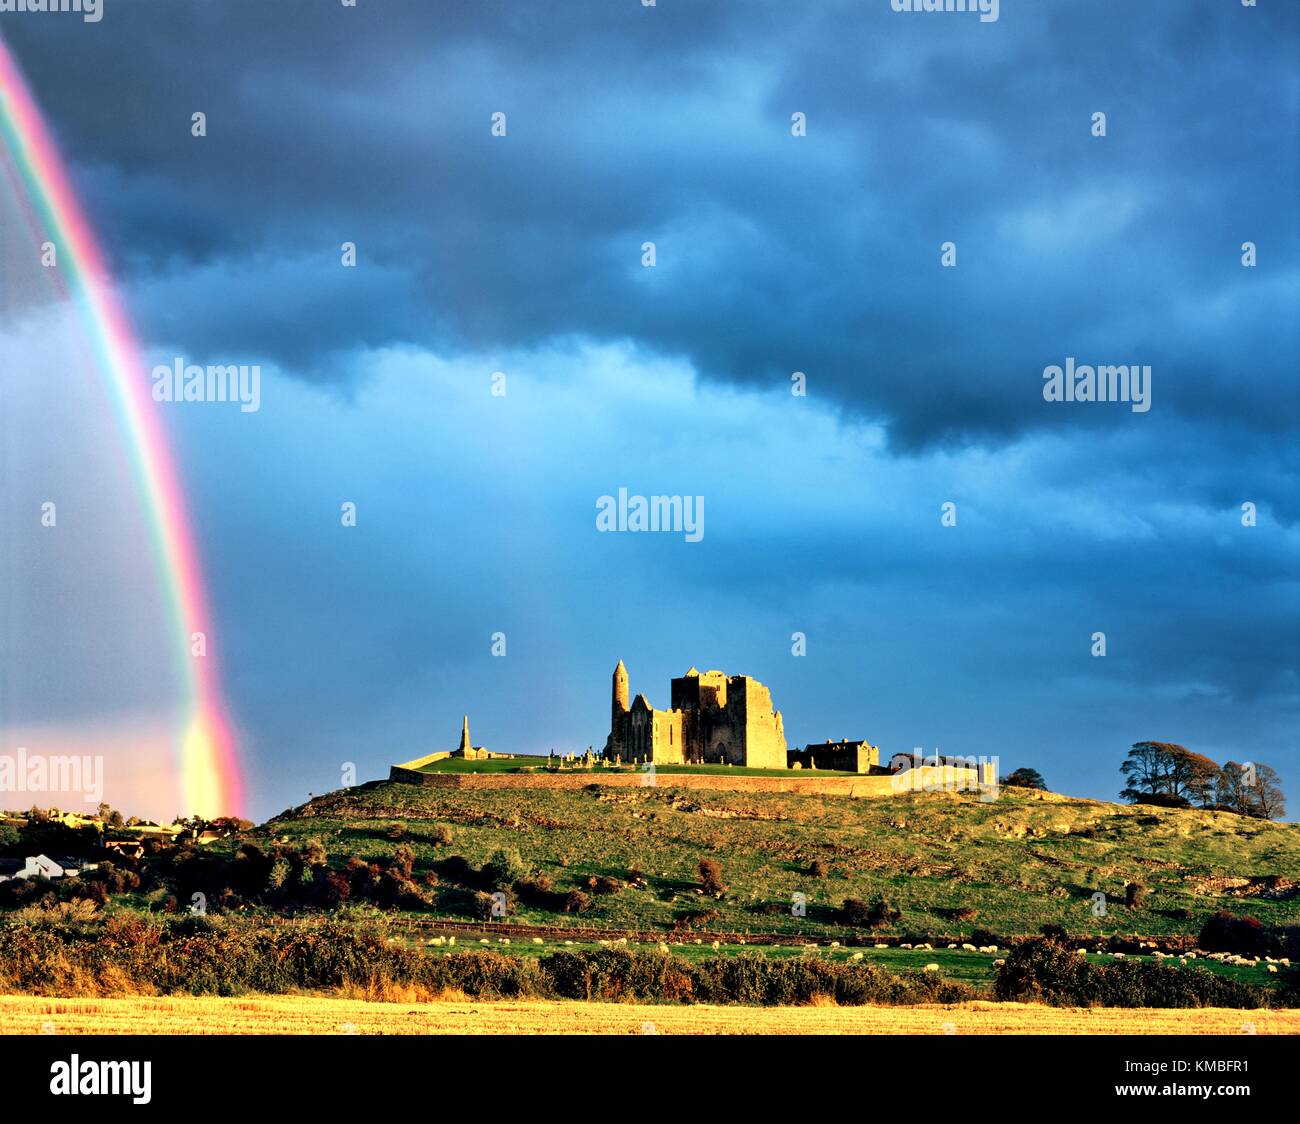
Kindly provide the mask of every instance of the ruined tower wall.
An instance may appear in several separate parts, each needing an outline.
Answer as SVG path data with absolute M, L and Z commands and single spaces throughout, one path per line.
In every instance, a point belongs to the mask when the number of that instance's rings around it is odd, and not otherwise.
M 728 724 L 734 744 L 728 747 L 729 753 L 727 760 L 750 767 L 783 769 L 787 767 L 786 745 L 781 715 L 774 713 L 769 690 L 754 679 L 744 676 L 735 676 L 729 681 L 727 711 L 730 720 Z

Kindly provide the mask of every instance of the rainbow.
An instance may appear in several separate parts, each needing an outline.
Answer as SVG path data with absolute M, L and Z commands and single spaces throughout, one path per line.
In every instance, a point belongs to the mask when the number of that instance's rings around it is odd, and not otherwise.
M 211 638 L 209 605 L 180 480 L 146 375 L 149 369 L 123 309 L 93 231 L 71 187 L 66 170 L 35 101 L 8 46 L 0 38 L 0 132 L 6 147 L 5 157 L 19 177 L 40 232 L 57 248 L 59 268 L 51 271 L 60 289 L 82 312 L 126 440 L 134 474 L 149 517 L 155 555 L 173 623 L 188 717 L 175 745 L 183 812 L 208 817 L 243 813 L 243 785 L 232 728 L 226 717 L 214 654 L 194 655 L 194 633 Z

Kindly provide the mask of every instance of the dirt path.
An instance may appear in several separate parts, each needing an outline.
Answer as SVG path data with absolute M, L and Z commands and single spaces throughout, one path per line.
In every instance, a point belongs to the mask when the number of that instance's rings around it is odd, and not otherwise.
M 0 1033 L 95 1034 L 347 1033 L 370 1034 L 552 1034 L 557 1033 L 776 1034 L 1105 1034 L 1128 1033 L 1219 1034 L 1300 1034 L 1300 1010 L 1273 1011 L 1048 1008 L 1030 1005 L 977 1002 L 955 1006 L 758 1008 L 731 1006 L 671 1006 L 545 1001 L 475 1002 L 463 999 L 401 1003 L 305 996 L 230 998 L 194 997 L 91 999 L 0 996 Z

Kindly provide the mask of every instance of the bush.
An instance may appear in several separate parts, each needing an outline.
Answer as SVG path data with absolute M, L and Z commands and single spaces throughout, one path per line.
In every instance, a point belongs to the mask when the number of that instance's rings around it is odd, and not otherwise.
M 415 851 L 409 844 L 403 843 L 395 849 L 393 857 L 393 866 L 409 877 L 413 869 L 415 858 Z
M 590 898 L 580 890 L 574 889 L 567 894 L 564 899 L 563 909 L 564 913 L 579 914 L 584 912 L 590 907 Z
M 806 871 L 807 876 L 811 878 L 822 879 L 828 876 L 829 869 L 826 863 L 820 858 L 814 858 L 808 865 Z
M 491 920 L 494 915 L 494 907 L 498 906 L 499 899 L 498 895 L 504 894 L 505 898 L 504 909 L 507 914 L 513 911 L 513 901 L 508 890 L 504 891 L 498 890 L 490 894 L 482 891 L 473 892 L 473 904 L 474 916 L 481 920 Z
M 479 880 L 479 874 L 472 865 L 462 855 L 451 855 L 435 864 L 439 876 L 445 880 L 465 886 L 476 885 Z
M 901 911 L 897 910 L 885 898 L 879 898 L 869 904 L 863 900 L 850 898 L 843 901 L 841 911 L 841 918 L 845 923 L 854 927 L 876 929 L 886 927 L 901 919 Z
M 483 875 L 490 885 L 499 889 L 509 888 L 527 876 L 529 869 L 515 848 L 503 848 L 495 851 L 483 868 Z
M 516 883 L 515 890 L 521 900 L 531 907 L 552 911 L 566 910 L 567 894 L 553 892 L 551 880 L 545 874 L 539 874 Z
M 1225 911 L 1218 911 L 1206 919 L 1198 939 L 1199 948 L 1212 952 L 1224 952 L 1245 955 L 1262 956 L 1270 953 L 1272 946 L 1268 929 L 1256 919 L 1248 916 L 1238 916 Z
M 866 927 L 870 926 L 871 906 L 865 900 L 849 898 L 843 901 L 841 911 L 842 918 L 845 923 L 855 927 Z
M 702 885 L 706 894 L 719 895 L 725 892 L 726 887 L 723 881 L 721 865 L 715 860 L 711 859 L 702 859 L 697 866 Z
M 950 915 L 952 919 L 958 922 L 968 922 L 977 919 L 979 915 L 979 910 L 973 907 L 960 907 L 951 911 Z
M 709 908 L 678 911 L 674 916 L 673 923 L 673 929 L 693 929 L 701 927 L 720 919 L 722 915 L 717 909 Z
M 1140 909 L 1146 901 L 1148 891 L 1144 885 L 1138 882 L 1131 882 L 1126 884 L 1125 891 L 1125 903 L 1128 909 Z
M 434 826 L 429 836 L 430 842 L 436 846 L 441 846 L 450 845 L 453 841 L 453 834 L 450 828 L 444 825 L 439 824 Z
M 1194 1007 L 1256 1008 L 1271 1005 L 1272 997 L 1267 990 L 1226 978 L 1199 967 L 1174 967 L 1151 961 L 1125 961 L 1102 965 L 1089 963 L 1062 944 L 1045 938 L 1035 938 L 1017 945 L 998 972 L 994 986 L 995 997 L 1000 1000 L 1084 1006 L 1183 1008 Z
M 1192 806 L 1189 800 L 1181 796 L 1165 793 L 1146 793 L 1136 796 L 1134 803 L 1161 807 L 1185 809 Z
M 592 876 L 588 882 L 588 886 L 592 893 L 598 895 L 607 895 L 616 893 L 623 888 L 622 884 L 618 879 L 606 876 Z

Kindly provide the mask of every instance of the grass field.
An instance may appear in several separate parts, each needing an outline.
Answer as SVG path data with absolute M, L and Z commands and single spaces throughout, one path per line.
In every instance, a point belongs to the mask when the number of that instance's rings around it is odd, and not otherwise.
M 859 954 L 863 962 L 895 973 L 923 969 L 929 964 L 937 964 L 943 978 L 965 982 L 980 988 L 991 988 L 996 972 L 994 955 L 955 949 L 916 950 L 895 948 L 849 947 L 831 948 L 824 944 L 815 949 L 806 949 L 798 944 L 780 945 L 736 945 L 720 944 L 716 950 L 709 941 L 691 942 L 670 945 L 673 955 L 694 959 L 724 955 L 758 954 L 776 957 L 812 956 L 833 962 L 848 962 Z M 561 941 L 548 940 L 539 945 L 527 940 L 511 939 L 507 944 L 498 939 L 467 937 L 457 934 L 456 948 L 469 949 L 488 947 L 520 956 L 543 956 L 565 946 L 580 951 L 600 947 L 596 942 L 574 941 L 567 945 Z M 1199 959 L 1193 965 L 1221 976 L 1260 986 L 1280 986 L 1282 977 L 1258 966 L 1253 968 Z M 1090 954 L 1083 958 L 1090 963 L 1103 964 L 1116 962 L 1113 956 Z M 427 937 L 413 938 L 410 943 L 427 947 Z M 1149 958 L 1130 955 L 1127 960 L 1141 960 Z M 1177 965 L 1176 961 L 1165 960 L 1165 965 Z M 1004 948 L 997 956 L 1008 955 Z M 444 949 L 429 949 L 436 953 Z
M 1299 1034 L 1300 1011 L 1175 1010 L 1054 1008 L 1019 1004 L 968 1003 L 952 1006 L 838 1008 L 821 1006 L 769 1008 L 614 1004 L 546 1001 L 475 1002 L 456 996 L 432 1002 L 382 1002 L 315 996 L 223 998 L 177 998 L 67 999 L 0 996 L 0 1034 L 27 1034 L 593 1034 Z
M 964 793 L 906 793 L 887 799 L 675 789 L 662 778 L 654 788 L 444 790 L 384 782 L 331 794 L 268 823 L 264 835 L 299 843 L 319 837 L 334 862 L 391 855 L 401 841 L 388 836 L 396 824 L 416 853 L 416 874 L 454 853 L 480 865 L 498 848 L 515 848 L 527 865 L 549 876 L 557 889 L 584 888 L 592 876 L 624 877 L 634 868 L 646 874 L 648 887 L 593 896 L 590 910 L 578 916 L 519 906 L 511 921 L 667 931 L 682 910 L 716 909 L 719 915 L 697 932 L 777 933 L 804 941 L 844 935 L 837 911 L 845 898 L 887 898 L 902 916 L 883 932 L 967 936 L 980 926 L 1004 937 L 1035 933 L 1046 923 L 1062 924 L 1071 934 L 1196 934 L 1208 913 L 1226 908 L 1274 925 L 1300 924 L 1300 825 L 1271 823 L 1218 812 L 1128 806 L 1007 789 L 990 804 Z M 727 890 L 720 900 L 702 894 L 697 866 L 704 857 L 720 861 Z M 1124 905 L 1127 882 L 1145 886 L 1146 899 L 1132 910 Z M 452 843 L 435 846 L 432 834 L 438 824 L 452 829 Z M 795 917 L 789 907 L 796 892 L 807 896 L 806 916 Z M 1105 914 L 1094 916 L 1096 893 L 1105 894 Z

